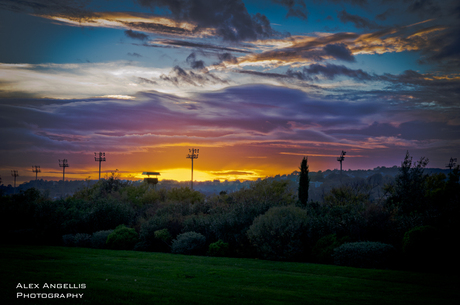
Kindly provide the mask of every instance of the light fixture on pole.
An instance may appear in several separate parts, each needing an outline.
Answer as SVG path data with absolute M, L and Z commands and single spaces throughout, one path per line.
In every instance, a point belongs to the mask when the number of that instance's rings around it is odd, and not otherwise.
M 38 173 L 41 172 L 40 166 L 32 166 L 32 173 L 33 171 L 36 175 L 36 180 L 38 180 Z
M 101 152 L 97 153 L 96 152 L 94 153 L 95 157 L 95 161 L 98 161 L 99 163 L 99 181 L 101 177 L 101 162 L 106 161 L 105 154 L 105 152 Z
M 191 148 L 193 149 L 189 149 L 189 153 L 186 158 L 190 158 L 191 160 L 191 188 L 193 191 L 193 160 L 198 158 L 199 149 L 197 149 Z
M 342 150 L 341 155 L 340 157 L 337 157 L 337 161 L 341 162 L 340 163 L 340 179 L 342 179 L 342 163 L 345 157 L 346 152 Z
M 16 191 L 16 179 L 19 175 L 17 170 L 11 170 L 11 174 L 14 178 L 14 194 Z
M 60 160 L 59 158 L 59 166 L 63 168 L 63 181 L 65 181 L 65 168 L 68 167 L 69 167 L 69 165 L 67 159 Z
M 450 170 L 451 171 L 453 167 L 455 167 L 457 160 L 457 158 L 450 158 L 449 163 L 445 166 L 448 167 Z

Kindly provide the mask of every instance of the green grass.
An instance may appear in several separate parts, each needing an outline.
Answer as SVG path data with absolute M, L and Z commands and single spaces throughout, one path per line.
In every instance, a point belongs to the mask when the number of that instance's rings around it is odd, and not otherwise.
M 29 246 L 0 246 L 1 283 L 0 292 L 5 304 L 271 304 L 457 304 L 460 296 L 458 276 L 386 270 L 373 270 L 312 264 L 265 261 L 250 259 L 220 258 L 176 255 L 160 253 L 102 250 L 78 248 Z M 45 283 L 55 283 L 86 284 L 87 288 L 83 290 L 42 289 L 36 290 L 16 289 L 17 283 L 39 283 L 40 287 Z M 44 293 L 84 293 L 83 299 L 16 299 L 16 292 L 31 293 L 35 292 Z

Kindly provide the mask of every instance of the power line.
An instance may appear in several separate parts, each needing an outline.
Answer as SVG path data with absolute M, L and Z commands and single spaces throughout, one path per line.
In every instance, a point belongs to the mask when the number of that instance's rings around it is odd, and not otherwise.
M 36 180 L 38 180 L 38 172 L 41 172 L 40 167 L 41 166 L 32 166 L 32 172 L 36 173 Z
M 191 188 L 193 191 L 193 160 L 198 158 L 199 149 L 197 149 L 191 148 L 193 149 L 189 149 L 189 153 L 186 158 L 190 158 L 191 160 Z
M 69 167 L 69 165 L 67 159 L 60 160 L 59 158 L 59 166 L 63 168 L 63 181 L 65 181 L 65 168 L 68 167 Z
M 105 154 L 105 152 L 101 152 L 97 153 L 95 151 L 94 155 L 95 153 L 95 161 L 98 161 L 99 163 L 99 181 L 101 177 L 101 162 L 102 162 L 106 161 Z

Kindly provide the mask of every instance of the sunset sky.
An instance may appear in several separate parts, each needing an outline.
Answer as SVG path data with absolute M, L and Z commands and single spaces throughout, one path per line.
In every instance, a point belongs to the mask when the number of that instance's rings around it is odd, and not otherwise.
M 451 157 L 460 158 L 460 7 L 459 1 L 410 0 L 87 0 L 0 0 L 0 176 L 4 185 L 13 184 L 11 170 L 19 170 L 18 183 L 35 179 L 32 166 L 41 165 L 40 179 L 62 180 L 62 171 L 57 160 L 67 158 L 66 179 L 98 179 L 98 164 L 94 159 L 94 152 L 105 152 L 107 161 L 102 164 L 103 174 L 117 170 L 125 178 L 140 178 L 143 171 L 159 171 L 162 179 L 186 180 L 190 178 L 190 159 L 186 158 L 189 148 L 200 149 L 199 158 L 194 161 L 195 180 L 234 179 L 243 180 L 290 173 L 298 169 L 303 156 L 307 156 L 311 171 L 339 168 L 337 157 L 346 150 L 343 169 L 367 169 L 379 166 L 399 166 L 407 150 L 416 160 L 425 155 L 430 161 L 428 167 L 444 168 Z

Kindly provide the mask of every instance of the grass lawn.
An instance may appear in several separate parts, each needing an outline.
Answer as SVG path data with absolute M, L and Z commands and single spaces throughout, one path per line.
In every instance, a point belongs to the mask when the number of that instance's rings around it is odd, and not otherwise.
M 459 276 L 385 270 L 372 270 L 314 264 L 279 262 L 245 259 L 203 257 L 127 251 L 97 250 L 93 249 L 37 246 L 0 246 L 1 287 L 0 292 L 5 304 L 273 304 L 453 304 L 457 304 L 460 299 Z M 31 299 L 17 298 L 17 293 L 30 294 L 51 294 L 84 293 L 81 299 Z M 42 287 L 46 284 L 68 283 L 73 285 L 86 284 L 86 289 L 47 289 Z M 39 284 L 40 289 L 27 289 L 17 288 L 19 283 L 27 285 L 31 283 Z

